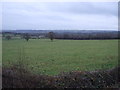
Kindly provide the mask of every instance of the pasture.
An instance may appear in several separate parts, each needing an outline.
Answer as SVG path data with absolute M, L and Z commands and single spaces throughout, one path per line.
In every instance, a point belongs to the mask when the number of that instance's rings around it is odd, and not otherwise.
M 18 61 L 22 61 L 22 63 L 26 65 L 30 71 L 37 74 L 56 75 L 60 73 L 61 72 L 76 71 L 80 70 L 83 71 L 87 71 L 103 69 L 108 69 L 117 66 L 118 62 L 118 40 L 55 40 L 52 42 L 48 39 L 30 39 L 27 43 L 25 40 L 21 39 L 18 39 L 14 40 L 3 40 L 2 43 L 2 64 L 4 67 L 8 67 L 10 66 L 14 63 L 18 63 Z

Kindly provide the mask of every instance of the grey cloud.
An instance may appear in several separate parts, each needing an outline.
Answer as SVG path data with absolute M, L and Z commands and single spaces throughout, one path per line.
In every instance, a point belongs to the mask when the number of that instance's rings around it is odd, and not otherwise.
M 70 3 L 67 2 L 63 3 L 53 3 L 49 2 L 51 3 L 3 3 L 3 29 L 43 29 L 83 29 L 117 29 L 117 3 L 95 3 L 97 2 L 89 3 L 91 2 L 81 3 L 80 2 L 74 3 L 76 2 Z
M 97 3 L 99 2 L 77 2 L 79 3 L 73 2 L 68 2 L 70 3 L 63 2 L 65 3 L 46 3 L 46 5 L 47 5 L 49 10 L 59 12 L 69 13 L 80 14 L 102 14 L 113 15 L 117 15 L 117 2 L 113 2 L 115 3 L 111 2 L 103 2 L 105 3 L 101 2 Z

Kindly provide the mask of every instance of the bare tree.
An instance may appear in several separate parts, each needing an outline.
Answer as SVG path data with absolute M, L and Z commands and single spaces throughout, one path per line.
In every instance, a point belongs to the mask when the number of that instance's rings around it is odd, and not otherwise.
M 55 35 L 54 32 L 49 32 L 48 34 L 48 38 L 49 37 L 52 42 L 53 40 Z
M 24 36 L 24 38 L 28 43 L 29 38 L 30 40 L 30 36 L 27 32 Z
M 11 39 L 11 36 L 9 35 L 5 37 L 8 41 L 9 40 Z

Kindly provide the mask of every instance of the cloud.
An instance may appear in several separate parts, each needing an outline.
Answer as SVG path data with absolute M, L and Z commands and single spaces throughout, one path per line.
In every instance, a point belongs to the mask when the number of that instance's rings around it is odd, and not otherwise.
M 98 2 L 100 3 L 96 2 L 81 2 L 75 3 L 77 2 L 72 2 L 66 3 L 68 2 L 64 3 L 66 2 L 62 3 L 47 3 L 47 5 L 49 9 L 49 10 L 59 12 L 65 12 L 63 13 L 67 12 L 65 13 L 69 12 L 67 13 L 82 14 L 110 14 L 117 15 L 117 7 L 118 7 L 117 3 L 113 2 L 115 3 L 111 2 L 113 3 L 108 2 L 110 3 L 106 2 Z
M 3 24 L 3 29 L 60 29 L 58 30 L 64 29 L 71 30 L 77 29 L 75 30 L 92 29 L 94 30 L 101 29 L 107 30 L 114 29 L 116 30 L 118 26 L 117 25 L 118 21 L 117 23 L 117 3 L 109 2 L 76 2 L 60 2 L 62 3 L 55 2 L 43 3 L 45 2 L 42 2 L 38 3 L 3 3 L 3 14 L 2 12 L 3 17 L 3 21 L 2 26 Z
M 1 0 L 1 2 L 119 2 L 119 0 Z

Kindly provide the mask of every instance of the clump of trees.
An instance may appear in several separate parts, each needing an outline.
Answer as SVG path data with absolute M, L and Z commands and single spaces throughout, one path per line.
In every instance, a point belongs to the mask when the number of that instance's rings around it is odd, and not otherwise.
M 94 32 L 90 33 L 91 32 L 87 33 L 56 33 L 55 37 L 53 38 L 58 39 L 66 39 L 79 40 L 84 40 L 97 39 L 119 39 L 120 38 L 118 32 Z
M 9 40 L 11 39 L 11 36 L 9 35 L 5 37 L 8 41 Z
M 49 32 L 48 34 L 48 38 L 49 37 L 52 42 L 55 37 L 55 33 L 53 32 Z

